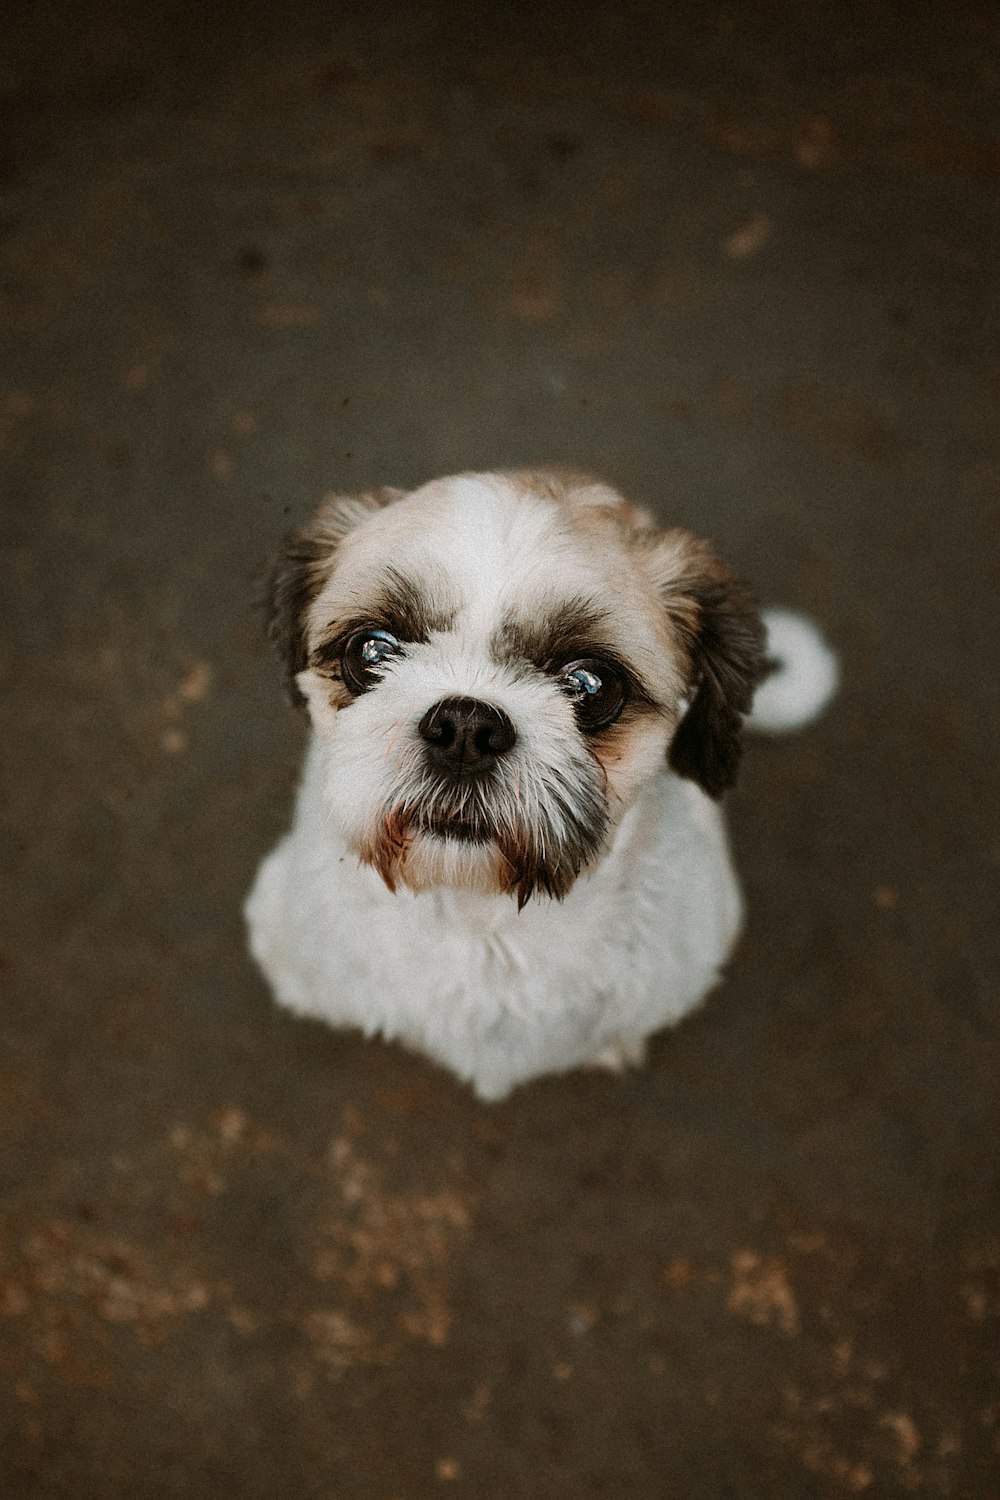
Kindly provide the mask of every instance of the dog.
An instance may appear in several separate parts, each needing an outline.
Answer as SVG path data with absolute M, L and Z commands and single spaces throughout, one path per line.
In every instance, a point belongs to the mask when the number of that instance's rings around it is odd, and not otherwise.
M 716 984 L 741 930 L 741 901 L 718 801 L 737 775 L 744 722 L 758 693 L 757 718 L 766 729 L 793 728 L 817 714 L 835 687 L 836 660 L 811 623 L 787 611 L 766 617 L 706 544 L 683 530 L 663 528 L 598 479 L 556 470 L 458 474 L 407 492 L 391 489 L 327 498 L 307 524 L 288 538 L 266 586 L 269 634 L 284 663 L 291 698 L 308 712 L 312 730 L 291 831 L 263 861 L 246 905 L 251 951 L 281 1004 L 298 1013 L 399 1041 L 448 1067 L 484 1100 L 499 1100 L 527 1080 L 589 1064 L 617 1068 L 642 1062 L 647 1037 L 690 1013 Z

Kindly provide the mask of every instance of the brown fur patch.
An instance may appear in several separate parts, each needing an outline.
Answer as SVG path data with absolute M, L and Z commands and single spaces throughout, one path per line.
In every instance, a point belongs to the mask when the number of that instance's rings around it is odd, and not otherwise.
M 456 610 L 443 602 L 448 592 L 446 586 L 439 589 L 443 599 L 436 601 L 415 581 L 389 566 L 372 592 L 371 601 L 362 614 L 354 613 L 328 622 L 321 637 L 309 654 L 309 665 L 322 672 L 338 666 L 341 655 L 349 637 L 357 630 L 374 627 L 388 631 L 401 643 L 426 642 L 433 632 L 447 630 L 453 622 Z
M 602 641 L 602 628 L 607 622 L 606 610 L 583 597 L 558 601 L 549 611 L 526 620 L 512 613 L 505 618 L 491 640 L 491 649 L 494 659 L 512 664 L 528 661 L 545 670 L 552 670 L 575 658 L 616 655 L 615 651 Z
M 666 609 L 669 621 L 678 644 L 689 662 L 698 632 L 700 613 L 697 595 L 699 581 L 717 568 L 722 572 L 722 565 L 715 559 L 709 544 L 678 528 L 644 534 L 637 539 L 639 560 Z
M 522 910 L 534 894 L 539 892 L 559 901 L 567 894 L 579 871 L 566 862 L 543 868 L 538 858 L 538 851 L 526 836 L 513 832 L 497 840 L 497 846 L 503 865 L 501 873 L 501 889 L 516 897 L 518 910 Z
M 402 810 L 395 810 L 386 816 L 371 841 L 360 848 L 359 857 L 362 862 L 373 867 L 383 880 L 390 892 L 395 893 L 412 839 L 410 816 Z

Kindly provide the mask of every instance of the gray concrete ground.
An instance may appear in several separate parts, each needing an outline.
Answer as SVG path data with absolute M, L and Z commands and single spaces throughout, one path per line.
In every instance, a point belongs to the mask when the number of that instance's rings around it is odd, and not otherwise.
M 1000 1491 L 999 1033 L 995 1003 L 998 473 L 997 214 L 1000 16 L 993 5 L 599 4 L 486 7 L 439 3 L 210 7 L 14 1 L 0 58 L 0 462 L 2 469 L 3 869 L 0 1068 L 0 1490 L 5 1500 L 242 1497 L 246 1500 L 522 1500 L 926 1495 L 995 1498 Z M 283 530 L 329 488 L 415 481 L 460 468 L 556 459 L 594 468 L 671 520 L 710 536 L 767 599 L 811 611 L 843 653 L 844 690 L 833 712 L 797 739 L 753 742 L 730 812 L 751 920 L 728 982 L 696 1018 L 658 1041 L 646 1072 L 545 1081 L 490 1109 L 422 1060 L 277 1014 L 245 953 L 239 907 L 257 860 L 286 822 L 302 739 L 250 607 L 254 577 Z

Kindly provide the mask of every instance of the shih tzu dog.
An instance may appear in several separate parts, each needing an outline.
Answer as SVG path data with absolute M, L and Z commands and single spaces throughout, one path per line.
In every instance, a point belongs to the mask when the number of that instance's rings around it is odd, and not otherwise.
M 269 632 L 286 665 L 292 697 L 308 710 L 312 731 L 292 829 L 262 864 L 246 907 L 252 951 L 282 1004 L 297 1012 L 400 1040 L 451 1068 L 484 1099 L 496 1100 L 527 1079 L 588 1064 L 618 1067 L 641 1061 L 647 1036 L 689 1013 L 715 984 L 740 931 L 741 903 L 717 800 L 737 775 L 742 727 L 760 685 L 754 717 L 767 729 L 790 728 L 813 717 L 834 689 L 835 660 L 809 622 L 787 612 L 763 618 L 707 545 L 681 530 L 665 530 L 603 483 L 570 472 L 460 474 L 407 493 L 385 489 L 355 497 L 330 497 L 287 543 L 269 581 Z

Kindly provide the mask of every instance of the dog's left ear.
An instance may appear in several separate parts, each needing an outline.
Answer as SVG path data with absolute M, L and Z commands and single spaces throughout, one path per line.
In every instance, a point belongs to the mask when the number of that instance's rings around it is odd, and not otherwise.
M 718 798 L 735 781 L 741 757 L 743 720 L 750 710 L 755 689 L 766 672 L 764 629 L 756 603 L 746 588 L 732 576 L 707 545 L 683 532 L 662 534 L 654 550 L 658 591 L 690 660 L 688 695 L 690 704 L 676 732 L 669 753 L 669 763 L 678 774 L 696 781 L 711 797 Z

